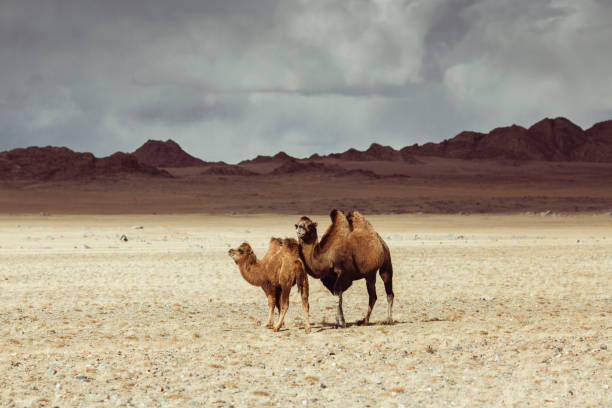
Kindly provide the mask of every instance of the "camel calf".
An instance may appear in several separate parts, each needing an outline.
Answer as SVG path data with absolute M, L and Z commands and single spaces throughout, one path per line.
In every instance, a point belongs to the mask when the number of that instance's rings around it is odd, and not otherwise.
M 229 254 L 238 266 L 241 274 L 248 283 L 262 288 L 268 299 L 269 311 L 268 321 L 266 327 L 272 327 L 276 333 L 282 325 L 285 315 L 289 306 L 289 297 L 292 286 L 297 284 L 302 300 L 302 306 L 305 317 L 305 332 L 310 333 L 308 295 L 309 297 L 309 286 L 307 273 L 299 254 L 299 247 L 296 240 L 288 238 L 283 240 L 271 237 L 268 250 L 262 259 L 258 259 L 249 244 L 244 241 L 238 248 L 229 250 Z M 280 316 L 278 322 L 273 327 L 273 317 L 275 307 L 279 310 Z

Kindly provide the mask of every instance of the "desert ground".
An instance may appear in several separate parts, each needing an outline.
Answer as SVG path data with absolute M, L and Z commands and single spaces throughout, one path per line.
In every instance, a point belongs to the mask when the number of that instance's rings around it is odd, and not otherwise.
M 240 167 L 259 174 L 251 176 L 205 174 L 207 167 L 165 168 L 174 178 L 137 176 L 127 174 L 60 181 L 38 181 L 32 180 L 12 181 L 0 180 L 0 213 L 9 213 L 136 214 L 153 213 L 164 214 L 191 213 L 224 214 L 229 213 L 270 214 L 327 214 L 332 208 L 357 209 L 367 214 L 413 213 L 417 212 L 447 214 L 470 213 L 511 213 L 551 211 L 565 213 L 603 213 L 612 211 L 612 163 L 550 162 L 512 162 L 479 160 L 475 161 L 420 156 L 417 164 L 383 161 L 346 161 L 327 159 L 315 162 L 348 170 L 374 173 L 376 177 L 366 174 L 340 175 L 314 171 L 278 174 L 270 173 L 284 162 L 251 163 Z
M 262 290 L 248 285 L 226 252 L 246 240 L 263 256 L 269 236 L 295 236 L 293 226 L 299 215 L 0 215 L 0 406 L 288 406 L 329 407 L 366 406 L 400 407 L 425 406 L 612 406 L 612 217 L 608 215 L 373 215 L 368 217 L 389 245 L 394 265 L 395 325 L 383 325 L 387 305 L 381 280 L 377 281 L 378 300 L 372 316 L 373 324 L 365 327 L 354 324 L 367 310 L 365 282 L 357 281 L 343 296 L 348 328 L 333 328 L 336 301 L 317 280 L 310 279 L 311 334 L 304 334 L 299 295 L 294 287 L 285 325 L 278 334 L 264 327 L 268 307 Z M 304 214 L 319 222 L 321 232 L 328 223 L 327 215 Z

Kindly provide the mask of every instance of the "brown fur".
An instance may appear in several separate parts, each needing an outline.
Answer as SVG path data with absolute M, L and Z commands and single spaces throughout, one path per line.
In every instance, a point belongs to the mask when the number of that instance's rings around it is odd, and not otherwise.
M 389 248 L 370 223 L 358 211 L 351 211 L 347 217 L 341 210 L 333 209 L 330 214 L 332 223 L 327 229 L 319 243 L 317 239 L 317 223 L 312 222 L 308 217 L 302 217 L 295 226 L 298 235 L 302 256 L 307 272 L 312 276 L 321 280 L 326 287 L 335 295 L 339 297 L 337 317 L 337 324 L 345 325 L 342 308 L 342 293 L 350 287 L 354 280 L 365 279 L 369 297 L 369 306 L 363 324 L 368 324 L 372 309 L 377 299 L 375 287 L 376 271 L 378 271 L 384 283 L 388 301 L 387 322 L 392 323 L 392 306 L 394 298 L 392 287 L 392 277 L 393 271 Z
M 276 332 L 282 326 L 289 304 L 289 297 L 292 285 L 297 284 L 302 300 L 302 306 L 305 317 L 305 329 L 306 333 L 310 332 L 308 296 L 309 292 L 308 277 L 299 254 L 299 245 L 295 239 L 287 238 L 283 240 L 271 237 L 268 249 L 263 258 L 259 260 L 248 243 L 244 242 L 238 248 L 229 250 L 229 254 L 238 266 L 243 277 L 248 283 L 262 288 L 268 300 L 269 310 L 268 322 L 265 327 L 273 327 Z M 273 325 L 274 308 L 279 310 L 280 315 L 277 324 Z

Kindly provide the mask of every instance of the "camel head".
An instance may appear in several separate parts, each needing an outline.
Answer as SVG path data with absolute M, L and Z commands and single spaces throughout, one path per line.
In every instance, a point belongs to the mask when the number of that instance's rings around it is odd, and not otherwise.
M 317 223 L 312 221 L 307 217 L 303 215 L 295 226 L 297 237 L 301 240 L 308 243 L 316 241 L 317 237 Z
M 227 254 L 238 264 L 244 261 L 249 256 L 254 252 L 251 247 L 248 243 L 244 242 L 239 247 L 235 249 L 230 249 Z

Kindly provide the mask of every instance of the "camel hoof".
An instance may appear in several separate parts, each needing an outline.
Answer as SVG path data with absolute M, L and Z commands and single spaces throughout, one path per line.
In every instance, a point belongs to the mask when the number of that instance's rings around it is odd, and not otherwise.
M 263 327 L 268 328 L 273 328 L 273 324 L 269 323 L 270 324 L 267 324 Z
M 274 332 L 278 332 L 279 331 L 279 327 L 274 327 L 273 330 Z
M 305 332 L 306 334 L 310 334 L 311 330 L 311 328 L 309 327 L 305 327 Z
M 388 325 L 393 325 L 394 323 L 393 319 L 385 319 L 387 320 L 383 321 L 383 324 Z
M 366 319 L 360 319 L 362 320 L 357 321 L 357 325 L 362 326 L 367 326 L 369 325 L 369 321 L 364 320 Z

